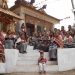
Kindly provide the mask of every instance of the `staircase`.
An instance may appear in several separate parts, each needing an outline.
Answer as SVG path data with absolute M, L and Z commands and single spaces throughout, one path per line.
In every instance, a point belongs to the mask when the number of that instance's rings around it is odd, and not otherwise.
M 33 50 L 33 46 L 29 46 L 28 44 L 27 49 L 27 53 L 25 54 L 20 54 L 19 52 L 17 63 L 15 68 L 15 72 L 38 72 L 39 71 L 38 64 L 38 59 L 40 55 L 38 50 Z M 58 71 L 58 65 L 56 65 L 56 62 L 54 62 L 48 61 L 47 63 L 47 67 L 46 68 L 47 72 L 54 71 Z M 48 56 L 48 52 L 45 52 L 44 54 L 47 59 L 49 59 Z

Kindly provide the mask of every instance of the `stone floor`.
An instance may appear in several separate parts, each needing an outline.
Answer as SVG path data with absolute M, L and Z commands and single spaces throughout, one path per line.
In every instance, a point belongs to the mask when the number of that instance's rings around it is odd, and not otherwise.
M 40 74 L 35 72 L 31 73 L 30 72 L 28 73 L 17 73 L 5 74 L 6 75 L 75 75 L 75 70 L 71 70 L 71 71 L 59 72 L 52 72 L 44 74 Z

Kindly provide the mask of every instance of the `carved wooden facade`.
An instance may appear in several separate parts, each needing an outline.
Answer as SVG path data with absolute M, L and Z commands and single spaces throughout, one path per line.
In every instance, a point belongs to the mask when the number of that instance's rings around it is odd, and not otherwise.
M 48 15 L 44 12 L 34 9 L 36 8 L 32 5 L 27 3 L 26 1 L 24 2 L 21 1 L 19 4 L 17 4 L 18 0 L 17 0 L 14 6 L 9 9 L 14 12 L 23 18 L 23 21 L 20 22 L 21 25 L 24 20 L 25 25 L 27 26 L 29 24 L 34 26 L 33 30 L 34 29 L 35 32 L 37 29 L 39 25 L 42 31 L 43 29 L 44 31 L 44 27 L 46 30 L 52 29 L 54 24 L 55 24 L 59 22 L 59 19 L 57 19 L 53 17 Z

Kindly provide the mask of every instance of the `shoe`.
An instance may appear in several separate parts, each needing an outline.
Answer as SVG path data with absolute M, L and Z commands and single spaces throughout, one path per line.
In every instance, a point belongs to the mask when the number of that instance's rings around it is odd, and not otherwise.
M 39 74 L 42 74 L 42 72 L 39 72 Z
M 45 74 L 46 72 L 47 71 L 42 72 Z
M 23 53 L 28 53 L 25 51 L 23 51 Z

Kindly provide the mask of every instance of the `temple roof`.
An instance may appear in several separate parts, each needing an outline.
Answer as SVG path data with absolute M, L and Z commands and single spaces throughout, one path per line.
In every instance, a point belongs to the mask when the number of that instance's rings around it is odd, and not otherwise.
M 36 7 L 24 0 L 20 2 L 19 1 L 21 0 L 17 0 L 16 2 L 15 0 L 15 5 L 10 8 L 11 11 L 15 10 L 17 8 L 22 5 L 23 6 L 35 11 L 44 15 L 54 19 L 58 21 L 59 23 L 60 20 L 54 17 L 49 15 L 43 10 L 36 10 Z
M 12 11 L 1 8 L 0 7 L 0 12 L 2 12 L 3 13 L 11 16 L 21 20 L 22 18 L 14 13 Z

